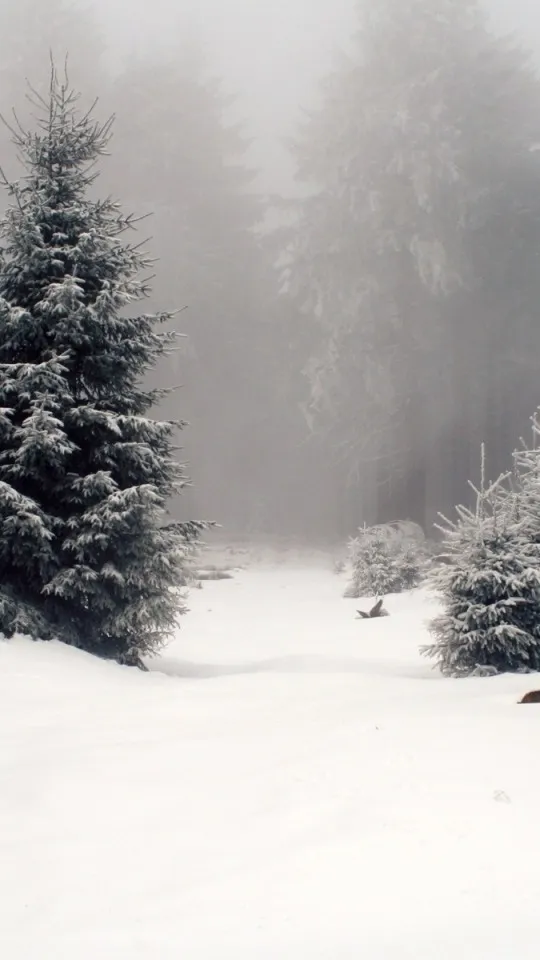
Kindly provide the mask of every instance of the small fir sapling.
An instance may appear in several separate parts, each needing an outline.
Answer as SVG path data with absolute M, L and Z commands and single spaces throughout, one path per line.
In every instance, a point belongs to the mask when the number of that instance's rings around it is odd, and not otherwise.
M 486 490 L 484 479 L 484 453 L 482 459 L 482 484 L 479 490 L 474 487 L 477 503 L 474 511 L 460 505 L 455 522 L 443 519 L 444 547 L 447 563 L 433 574 L 433 583 L 442 596 L 443 612 L 430 624 L 434 642 L 424 647 L 422 653 L 435 660 L 444 675 L 458 677 L 508 672 L 528 672 L 540 669 L 540 569 L 538 548 L 530 541 L 526 524 L 521 517 L 516 494 L 508 488 L 504 476 Z
M 345 595 L 352 598 L 358 598 L 364 596 L 382 596 L 392 593 L 399 593 L 417 586 L 421 580 L 423 569 L 423 558 L 421 554 L 420 546 L 397 535 L 390 535 L 378 527 L 360 529 L 357 537 L 350 541 L 349 550 L 352 578 Z

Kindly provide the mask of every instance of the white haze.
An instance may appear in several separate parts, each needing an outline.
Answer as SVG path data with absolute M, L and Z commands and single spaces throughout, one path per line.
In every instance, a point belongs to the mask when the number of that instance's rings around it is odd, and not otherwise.
M 291 162 L 283 143 L 300 111 L 316 101 L 318 82 L 328 69 L 337 50 L 346 46 L 355 25 L 355 0 L 190 0 L 91 0 L 90 4 L 100 11 L 112 58 L 128 56 L 134 51 L 146 54 L 152 49 L 166 48 L 183 31 L 191 32 L 203 44 L 211 70 L 222 79 L 227 90 L 237 96 L 237 113 L 246 121 L 254 142 L 252 150 L 253 161 L 261 172 L 260 183 L 264 189 L 289 191 L 292 174 Z M 487 7 L 496 23 L 504 30 L 513 32 L 540 56 L 540 5 L 537 0 L 487 0 Z
M 165 383 L 181 382 L 184 388 L 163 414 L 191 423 L 182 438 L 194 486 L 183 502 L 189 515 L 215 518 L 230 529 L 329 535 L 345 539 L 361 523 L 379 515 L 378 492 L 382 485 L 368 457 L 360 464 L 341 460 L 341 426 L 324 449 L 309 445 L 310 396 L 304 371 L 317 356 L 312 333 L 298 332 L 301 322 L 271 270 L 273 252 L 255 250 L 252 227 L 265 217 L 281 222 L 271 195 L 291 195 L 300 189 L 294 178 L 294 155 L 285 140 L 296 131 L 302 112 L 317 105 L 320 84 L 340 50 L 346 49 L 355 31 L 357 0 L 66 0 L 97 15 L 103 38 L 88 36 L 94 18 L 70 20 L 63 36 L 54 20 L 52 0 L 0 0 L 4 29 L 0 29 L 1 110 L 22 106 L 25 74 L 36 85 L 47 81 L 49 46 L 57 59 L 69 48 L 75 82 L 88 100 L 102 93 L 99 116 L 118 111 L 111 161 L 104 162 L 100 185 L 137 212 L 153 213 L 151 253 L 158 258 L 152 307 L 165 310 L 185 305 L 188 309 L 178 320 L 187 347 L 178 368 L 165 370 Z M 250 144 L 248 159 L 264 201 L 252 216 L 241 187 L 230 190 L 231 203 L 223 214 L 211 191 L 225 153 L 220 139 L 206 180 L 199 170 L 207 144 L 198 127 L 199 101 L 184 92 L 184 100 L 151 81 L 161 56 L 172 55 L 175 68 L 183 50 L 189 56 L 201 52 L 206 72 L 220 79 L 233 104 L 227 108 L 241 121 Z M 486 0 L 495 28 L 514 33 L 540 63 L 540 0 Z M 500 442 L 501 468 L 507 470 L 511 449 L 537 401 L 535 376 L 533 398 L 522 387 L 522 374 L 534 353 L 526 344 L 517 369 L 512 358 L 511 407 L 516 406 L 508 438 Z M 442 499 L 439 474 L 433 484 L 431 511 L 411 508 L 410 495 L 416 484 L 414 471 L 396 461 L 407 481 L 407 492 L 379 512 L 386 518 L 409 517 L 430 528 L 439 509 L 454 508 L 454 491 L 447 491 L 449 504 Z M 459 430 L 453 398 L 440 398 L 436 437 L 441 443 L 452 426 Z M 475 462 L 462 458 L 459 494 L 476 467 L 480 436 L 470 437 Z M 15 155 L 0 131 L 1 164 L 9 176 L 16 174 Z M 198 194 L 207 200 L 203 215 L 197 206 L 189 224 L 184 207 Z M 369 487 L 375 491 L 365 510 L 360 497 Z M 207 113 L 221 132 L 221 100 L 218 114 Z M 183 108 L 192 113 L 184 140 Z M 194 129 L 192 153 L 183 149 Z M 178 164 L 167 180 L 167 165 Z M 531 303 L 538 300 L 531 281 Z M 364 435 L 355 436 L 354 441 L 362 447 Z M 111 84 L 111 76 L 129 79 Z

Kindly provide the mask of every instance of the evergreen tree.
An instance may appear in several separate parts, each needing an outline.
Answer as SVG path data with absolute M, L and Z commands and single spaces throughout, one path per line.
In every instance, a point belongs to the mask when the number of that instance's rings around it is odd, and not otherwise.
M 491 32 L 480 0 L 364 0 L 359 6 L 359 31 L 350 55 L 343 58 L 322 89 L 322 105 L 304 121 L 293 146 L 300 179 L 310 193 L 298 206 L 298 219 L 287 252 L 287 287 L 312 323 L 309 405 L 315 431 L 324 439 L 327 456 L 339 457 L 341 484 L 338 495 L 345 500 L 345 486 L 354 488 L 348 525 L 407 516 L 424 525 L 463 496 L 480 441 L 486 440 L 494 474 L 503 469 L 536 395 L 536 371 L 530 359 L 540 348 L 537 308 L 540 290 L 537 266 L 540 243 L 540 154 L 534 149 L 540 140 L 540 85 L 523 50 Z
M 537 411 L 532 418 L 532 444 L 529 448 L 523 445 L 522 449 L 515 452 L 514 457 L 515 499 L 517 512 L 519 516 L 524 534 L 530 543 L 537 546 L 540 552 L 540 449 L 538 442 L 540 435 L 540 420 L 539 415 Z
M 487 492 L 478 491 L 476 512 L 459 506 L 457 520 L 443 528 L 448 565 L 443 566 L 434 577 L 434 584 L 442 595 L 444 611 L 430 626 L 436 642 L 423 648 L 424 654 L 434 659 L 446 676 L 462 677 L 477 673 L 527 672 L 540 670 L 540 555 L 538 549 L 529 539 L 526 524 L 521 521 L 514 496 L 503 489 L 500 481 Z
M 352 598 L 371 596 L 381 597 L 391 593 L 399 593 L 411 589 L 420 583 L 423 563 L 419 548 L 403 541 L 397 536 L 390 535 L 378 527 L 361 529 L 358 536 L 350 541 L 349 550 L 352 569 L 352 579 L 345 595 Z
M 151 365 L 171 347 L 175 334 L 158 332 L 158 324 L 170 320 L 170 314 L 134 316 L 127 308 L 148 295 L 147 283 L 138 277 L 150 264 L 138 248 L 122 237 L 134 224 L 113 201 L 91 199 L 95 164 L 106 150 L 111 128 L 79 109 L 78 96 L 53 73 L 48 100 L 39 99 L 40 117 L 35 132 L 14 131 L 14 140 L 25 166 L 25 178 L 8 186 L 12 201 L 2 225 L 4 247 L 0 270 L 0 630 L 8 637 L 19 631 L 44 640 L 56 637 L 69 644 L 126 663 L 140 663 L 142 657 L 155 651 L 173 628 L 184 607 L 180 593 L 185 561 L 202 525 L 169 523 L 166 516 L 167 500 L 187 481 L 173 457 L 173 437 L 178 424 L 150 419 L 146 412 L 164 394 L 143 390 L 139 383 Z
M 61 64 L 69 54 L 70 80 L 77 89 L 92 89 L 102 96 L 108 85 L 109 78 L 105 68 L 104 45 L 96 15 L 85 0 L 17 0 L 17 3 L 0 3 L 0 113 L 7 118 L 11 118 L 14 110 L 18 117 L 24 117 L 28 106 L 27 85 L 29 80 L 40 95 L 47 99 L 48 91 L 48 73 L 51 57 Z M 7 174 L 16 173 L 16 160 L 10 147 L 10 131 L 1 123 L 0 128 L 0 163 Z

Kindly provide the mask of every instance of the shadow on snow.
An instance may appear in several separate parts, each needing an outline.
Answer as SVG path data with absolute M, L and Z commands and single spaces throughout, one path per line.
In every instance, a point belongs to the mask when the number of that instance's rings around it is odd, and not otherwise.
M 198 663 L 169 657 L 162 657 L 148 663 L 148 668 L 153 672 L 186 679 L 203 680 L 223 677 L 262 674 L 298 674 L 313 675 L 360 674 L 398 679 L 431 680 L 441 679 L 439 674 L 426 664 L 424 670 L 420 664 L 416 670 L 410 664 L 380 660 L 363 660 L 356 658 L 330 658 L 322 656 L 287 656 L 283 657 L 241 663 L 221 664 Z

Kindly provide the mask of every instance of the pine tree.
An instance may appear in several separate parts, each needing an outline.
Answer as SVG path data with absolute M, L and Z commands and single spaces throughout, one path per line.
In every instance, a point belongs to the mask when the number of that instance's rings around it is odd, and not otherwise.
M 17 3 L 0 3 L 0 111 L 4 117 L 11 118 L 14 110 L 17 116 L 24 116 L 28 105 L 26 86 L 28 78 L 42 97 L 48 98 L 48 73 L 51 57 L 62 63 L 69 54 L 70 79 L 77 89 L 85 90 L 90 87 L 102 97 L 110 83 L 105 61 L 105 45 L 95 10 L 84 0 L 17 0 Z M 16 175 L 16 159 L 11 151 L 9 130 L 0 123 L 0 162 L 9 175 Z
M 540 669 L 540 553 L 528 536 L 526 525 L 522 522 L 514 495 L 506 490 L 501 479 L 487 491 L 478 490 L 476 511 L 461 506 L 457 510 L 457 520 L 443 527 L 447 564 L 436 573 L 433 584 L 442 594 L 444 612 L 430 624 L 436 642 L 423 648 L 423 653 L 435 661 L 446 676 L 462 677 L 474 674 L 535 671 Z
M 422 560 L 419 549 L 402 541 L 399 537 L 384 535 L 382 528 L 362 528 L 358 536 L 350 541 L 349 552 L 352 568 L 352 579 L 345 596 L 352 598 L 371 596 L 381 597 L 391 593 L 400 593 L 416 586 L 420 583 L 422 572 Z
M 148 283 L 139 277 L 150 265 L 146 257 L 123 236 L 135 223 L 110 200 L 94 200 L 90 190 L 96 177 L 95 165 L 107 148 L 112 124 L 98 124 L 91 113 L 81 112 L 77 94 L 53 72 L 47 101 L 38 94 L 39 116 L 35 133 L 16 128 L 13 138 L 25 165 L 25 177 L 9 186 L 11 203 L 2 225 L 4 247 L 0 272 L 0 630 L 8 637 L 19 631 L 41 639 L 55 638 L 120 662 L 141 664 L 141 657 L 153 653 L 170 633 L 184 607 L 181 592 L 185 563 L 202 525 L 167 521 L 167 500 L 188 481 L 174 458 L 173 438 L 178 424 L 150 419 L 147 412 L 164 394 L 142 389 L 140 382 L 154 362 L 171 348 L 176 335 L 158 331 L 159 324 L 171 320 L 170 314 L 134 316 L 129 307 L 148 296 Z
M 532 358 L 539 350 L 537 308 L 540 286 L 537 265 L 540 246 L 540 156 L 534 148 L 540 139 L 540 86 L 525 52 L 493 33 L 480 0 L 361 0 L 357 38 L 323 86 L 320 107 L 305 118 L 293 147 L 300 177 L 309 193 L 299 206 L 287 253 L 287 288 L 310 320 L 314 332 L 309 365 L 309 407 L 316 433 L 323 438 L 328 456 L 340 457 L 342 485 L 355 488 L 355 498 L 338 491 L 353 507 L 350 525 L 360 516 L 379 521 L 407 515 L 427 528 L 438 510 L 448 510 L 464 495 L 481 439 L 487 442 L 494 475 L 504 468 L 538 388 Z
M 514 473 L 516 510 L 519 515 L 524 533 L 530 543 L 538 546 L 540 552 L 540 448 L 538 443 L 540 436 L 540 418 L 538 410 L 532 417 L 532 444 L 529 448 L 523 444 L 521 449 L 514 453 Z

